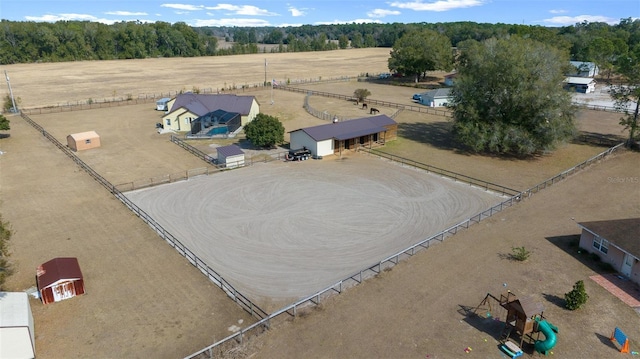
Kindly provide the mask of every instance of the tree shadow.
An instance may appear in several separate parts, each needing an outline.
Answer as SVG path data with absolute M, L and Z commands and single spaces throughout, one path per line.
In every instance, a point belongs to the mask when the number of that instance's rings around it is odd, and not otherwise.
M 550 303 L 555 305 L 561 308 L 565 308 L 565 299 L 553 294 L 543 293 L 543 297 Z
M 442 122 L 422 123 L 418 122 L 414 123 L 403 123 L 398 125 L 398 136 L 418 142 L 428 144 L 441 149 L 452 150 L 463 153 L 468 153 L 465 149 L 456 142 L 452 133 L 452 123 L 447 121 L 440 121 Z
M 10 136 L 10 134 L 6 133 L 0 133 L 0 139 L 9 138 Z
M 580 131 L 578 135 L 572 140 L 572 143 L 577 144 L 587 144 L 596 146 L 607 147 L 612 147 L 626 140 L 622 136 L 611 134 L 604 134 L 592 132 L 584 131 Z

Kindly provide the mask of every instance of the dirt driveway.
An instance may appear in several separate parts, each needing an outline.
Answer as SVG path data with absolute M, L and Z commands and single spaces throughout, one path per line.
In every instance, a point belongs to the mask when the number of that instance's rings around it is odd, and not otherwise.
M 545 305 L 545 316 L 560 329 L 555 355 L 565 358 L 606 358 L 619 355 L 607 339 L 614 327 L 619 326 L 632 338 L 632 351 L 640 348 L 637 313 L 587 278 L 600 268 L 579 255 L 573 243 L 579 228 L 573 222 L 639 216 L 640 188 L 636 181 L 618 182 L 614 178 L 639 178 L 638 154 L 622 152 L 445 241 L 371 280 L 325 302 L 297 318 L 281 324 L 228 356 L 260 358 L 376 358 L 380 357 L 415 358 L 501 357 L 495 342 L 495 322 L 465 317 L 464 310 L 479 304 L 487 292 L 500 293 L 505 287 L 520 295 L 532 295 Z M 33 285 L 35 266 L 55 256 L 78 256 L 87 281 L 87 295 L 46 307 L 33 300 L 38 357 L 48 358 L 79 357 L 113 358 L 172 358 L 185 356 L 247 325 L 252 319 L 129 211 L 28 124 L 12 116 L 10 137 L 0 141 L 0 211 L 16 230 L 12 245 L 17 271 L 8 284 L 10 290 L 23 290 Z M 78 154 L 113 184 L 174 173 L 203 165 L 153 129 L 159 115 L 146 104 L 108 109 L 33 116 L 35 120 L 62 142 L 67 134 L 92 129 L 104 133 L 104 145 L 100 150 Z M 467 154 L 455 147 L 447 135 L 445 119 L 405 112 L 398 117 L 400 138 L 384 150 L 512 187 L 524 189 L 602 151 L 603 147 L 580 142 L 561 147 L 555 154 L 527 160 L 493 158 Z M 127 62 L 16 65 L 9 68 L 15 93 L 23 98 L 24 105 L 50 104 L 129 93 L 147 93 L 176 87 L 146 73 L 151 62 L 161 68 L 180 68 L 187 88 L 218 85 L 204 80 L 198 64 L 192 62 L 191 72 L 171 61 L 139 60 Z M 389 49 L 375 53 L 354 52 L 355 61 L 340 70 L 329 59 L 349 57 L 347 52 L 330 52 L 324 62 L 318 53 L 312 63 L 319 76 L 352 75 L 384 68 Z M 266 112 L 280 117 L 288 130 L 323 122 L 303 112 L 302 95 L 277 92 L 274 105 L 269 105 L 270 91 L 256 92 Z M 578 118 L 584 132 L 619 135 L 616 117 L 606 113 L 585 112 Z M 563 296 L 577 279 L 584 279 L 591 298 L 586 307 L 577 312 L 567 312 L 561 306 Z M 247 63 L 259 74 L 247 80 L 238 72 L 235 82 L 261 82 L 263 59 L 227 58 L 229 62 Z M 282 63 L 281 78 L 286 78 L 289 66 L 309 78 L 309 69 L 296 58 L 283 56 L 269 64 Z M 525 246 L 534 252 L 530 260 L 520 264 L 506 259 L 513 246 Z M 371 86 L 373 96 L 391 97 L 399 89 L 391 86 L 386 94 Z M 67 81 L 61 91 L 52 91 L 62 78 Z M 327 84 L 338 93 L 353 91 Z M 313 99 L 314 108 L 322 108 L 322 100 Z M 354 106 L 335 102 L 329 106 Z M 160 153 L 171 158 L 161 161 Z

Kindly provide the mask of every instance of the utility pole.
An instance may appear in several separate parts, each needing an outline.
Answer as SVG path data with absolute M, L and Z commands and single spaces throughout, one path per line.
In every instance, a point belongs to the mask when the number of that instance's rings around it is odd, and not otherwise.
M 18 111 L 15 102 L 10 83 L 10 80 L 7 72 L 5 69 L 5 75 L 9 90 L 12 103 L 12 108 L 9 110 L 13 113 L 17 113 Z
M 264 73 L 264 86 L 268 85 L 267 84 L 267 60 L 265 57 L 265 63 L 264 68 L 265 66 Z

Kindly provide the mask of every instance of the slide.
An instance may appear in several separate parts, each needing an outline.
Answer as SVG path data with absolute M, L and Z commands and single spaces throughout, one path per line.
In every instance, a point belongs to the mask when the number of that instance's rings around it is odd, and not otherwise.
M 545 340 L 539 340 L 535 342 L 534 347 L 536 351 L 542 354 L 546 355 L 556 344 L 557 337 L 555 333 L 558 333 L 558 328 L 545 320 L 540 320 L 538 317 L 536 320 L 538 323 L 538 329 L 545 335 Z

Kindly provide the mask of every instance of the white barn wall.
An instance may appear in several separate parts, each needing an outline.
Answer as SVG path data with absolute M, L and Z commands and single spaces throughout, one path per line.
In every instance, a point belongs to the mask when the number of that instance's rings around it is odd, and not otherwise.
M 318 149 L 315 140 L 311 138 L 308 134 L 301 130 L 298 130 L 290 133 L 290 149 L 295 150 L 305 147 L 311 151 L 312 155 L 318 155 Z

